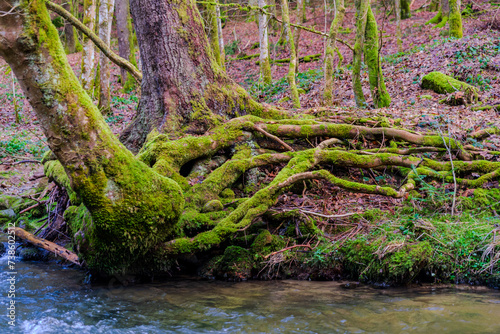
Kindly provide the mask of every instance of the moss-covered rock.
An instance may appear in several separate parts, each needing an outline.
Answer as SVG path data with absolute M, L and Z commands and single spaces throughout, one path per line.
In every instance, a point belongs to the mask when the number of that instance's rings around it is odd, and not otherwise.
M 7 209 L 3 210 L 0 210 L 0 225 L 2 225 L 15 219 L 17 215 L 16 214 L 13 209 Z
M 233 199 L 235 198 L 235 194 L 233 190 L 229 188 L 225 188 L 220 194 L 220 197 L 226 199 Z
M 254 252 L 265 256 L 272 252 L 279 250 L 285 247 L 286 243 L 281 236 L 273 235 L 267 230 L 262 230 L 256 238 L 252 244 L 251 249 Z
M 204 206 L 202 211 L 206 213 L 211 212 L 215 212 L 223 210 L 223 206 L 221 202 L 218 200 L 212 200 L 207 203 Z
M 478 89 L 473 86 L 455 79 L 454 78 L 440 72 L 435 71 L 425 75 L 422 79 L 421 87 L 424 89 L 429 89 L 434 91 L 440 94 L 453 93 L 457 91 L 465 92 L 467 90 L 472 90 L 477 96 Z
M 238 246 L 229 246 L 225 251 L 222 257 L 219 259 L 217 269 L 218 276 L 228 279 L 235 280 L 243 280 L 247 279 L 251 277 L 252 270 L 254 266 L 254 261 L 252 257 L 252 253 L 248 250 Z

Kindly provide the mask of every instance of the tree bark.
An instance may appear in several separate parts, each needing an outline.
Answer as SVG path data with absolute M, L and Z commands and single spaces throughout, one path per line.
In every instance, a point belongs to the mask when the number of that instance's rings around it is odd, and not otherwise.
M 262 106 L 251 99 L 248 93 L 230 79 L 216 61 L 205 34 L 201 18 L 193 0 L 180 2 L 169 0 L 164 1 L 148 0 L 130 0 L 131 11 L 139 45 L 143 78 L 141 85 L 141 99 L 138 106 L 137 114 L 132 123 L 121 135 L 120 140 L 132 150 L 136 150 L 142 146 L 148 133 L 155 128 L 162 132 L 167 132 L 173 137 L 180 135 L 180 131 L 190 133 L 202 133 L 221 119 L 249 113 L 262 112 Z
M 219 26 L 219 22 L 220 18 L 218 16 L 218 5 L 214 4 L 207 4 L 206 6 L 210 35 L 210 41 L 213 53 L 217 62 L 222 69 L 224 69 L 225 63 L 221 52 L 220 41 Z
M 24 94 L 35 111 L 50 148 L 64 168 L 74 190 L 92 215 L 92 224 L 85 226 L 77 239 L 85 262 L 91 268 L 110 273 L 123 271 L 133 267 L 155 243 L 167 240 L 185 203 L 180 187 L 172 180 L 159 175 L 135 158 L 114 136 L 96 107 L 81 86 L 69 65 L 57 32 L 51 21 L 43 0 L 7 0 L 0 2 L 0 12 L 8 12 L 16 7 L 9 15 L 0 16 L 0 31 L 6 32 L 0 36 L 0 56 L 5 59 L 17 77 Z
M 82 63 L 81 64 L 81 82 L 83 87 L 89 94 L 93 95 L 93 80 L 92 75 L 94 72 L 94 67 L 95 51 L 93 43 L 88 36 L 84 35 L 83 38 Z M 84 16 L 83 23 L 92 31 L 94 31 L 95 27 L 96 7 L 95 0 L 84 0 Z
M 76 42 L 75 38 L 74 27 L 69 22 L 65 20 L 64 30 L 65 34 L 66 46 L 66 53 L 69 54 L 75 53 L 76 49 Z M 71 2 L 67 2 L 63 4 L 63 8 L 67 10 L 68 12 L 72 12 L 72 9 Z
M 130 37 L 128 25 L 129 11 L 129 0 L 116 0 L 115 13 L 117 29 L 118 42 L 119 54 L 122 58 L 126 59 L 130 59 Z M 121 82 L 123 86 L 127 82 L 128 76 L 126 69 L 120 68 Z
M 270 84 L 272 81 L 272 77 L 269 57 L 268 36 L 268 25 L 269 21 L 267 15 L 259 11 L 259 35 L 260 57 L 259 55 L 260 63 L 260 72 L 261 80 L 266 84 Z M 259 7 L 262 8 L 267 5 L 265 0 L 259 0 Z
M 282 17 L 284 29 L 290 49 L 290 61 L 289 70 L 287 76 L 287 80 L 290 87 L 290 93 L 292 97 L 293 105 L 296 108 L 300 108 L 300 101 L 295 79 L 297 64 L 298 64 L 297 57 L 292 30 L 290 24 L 288 0 L 281 0 L 282 13 Z
M 103 52 L 99 52 L 99 107 L 103 114 L 108 114 L 111 110 L 110 68 L 110 62 L 107 56 Z M 99 11 L 99 38 L 104 41 L 107 46 L 110 46 L 112 21 L 115 0 L 100 0 Z
M 395 9 L 394 7 L 396 22 L 396 41 L 397 39 L 398 52 L 402 52 L 402 42 L 401 23 L 401 9 L 400 11 L 401 4 L 401 0 L 395 0 Z
M 342 24 L 344 19 L 345 13 L 344 0 L 336 0 L 336 10 L 334 19 L 331 24 L 329 35 L 326 42 L 325 50 L 324 73 L 324 77 L 325 85 L 323 93 L 323 99 L 325 104 L 329 105 L 333 103 L 333 97 L 332 90 L 333 92 L 334 74 L 334 53 L 335 51 L 339 52 L 336 44 L 336 40 L 338 33 L 339 28 Z M 339 59 L 339 65 L 341 60 Z
M 352 72 L 353 90 L 356 103 L 357 107 L 366 107 L 366 101 L 363 92 L 361 82 L 361 66 L 362 56 L 367 18 L 367 14 L 369 5 L 369 0 L 355 0 L 356 12 L 356 32 L 355 43 L 353 53 L 353 68 Z

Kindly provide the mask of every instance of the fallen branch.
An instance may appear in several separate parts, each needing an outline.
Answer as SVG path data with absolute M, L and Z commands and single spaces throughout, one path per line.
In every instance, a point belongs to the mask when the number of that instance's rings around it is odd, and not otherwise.
M 79 266 L 81 266 L 78 260 L 78 256 L 74 253 L 54 243 L 38 237 L 28 232 L 23 229 L 18 227 L 14 227 L 14 234 L 18 237 L 36 246 L 52 252 L 56 255 L 61 257 Z
M 355 212 L 342 214 L 334 215 L 327 215 L 311 211 L 301 210 L 300 211 L 300 212 L 305 214 L 309 214 L 325 218 L 335 219 L 340 218 L 348 217 L 354 215 L 359 214 L 361 213 Z

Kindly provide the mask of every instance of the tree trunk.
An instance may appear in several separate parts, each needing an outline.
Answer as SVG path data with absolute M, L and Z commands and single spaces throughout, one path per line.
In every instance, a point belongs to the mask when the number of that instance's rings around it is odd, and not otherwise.
M 216 61 L 205 34 L 200 14 L 192 0 L 183 2 L 147 0 L 131 0 L 130 5 L 139 45 L 143 78 L 141 85 L 141 99 L 138 106 L 137 114 L 132 123 L 121 135 L 120 139 L 132 150 L 136 150 L 142 146 L 148 133 L 155 128 L 162 132 L 167 132 L 173 137 L 180 135 L 180 131 L 191 133 L 202 133 L 223 118 L 229 118 L 251 112 L 256 113 L 262 112 L 262 106 L 251 99 L 248 93 L 230 79 Z
M 292 31 L 290 24 L 289 11 L 288 4 L 288 0 L 281 0 L 282 13 L 282 17 L 284 29 L 290 49 L 290 59 L 289 70 L 287 76 L 287 80 L 290 87 L 290 93 L 292 97 L 293 104 L 295 108 L 300 108 L 300 101 L 295 79 L 297 64 L 297 58 Z
M 367 19 L 365 32 L 364 55 L 365 62 L 368 68 L 370 88 L 373 101 L 375 108 L 380 108 L 390 106 L 391 99 L 385 86 L 383 74 L 381 69 L 379 51 L 379 38 L 378 29 L 375 17 L 370 6 L 368 6 Z
M 181 188 L 173 181 L 156 173 L 134 157 L 115 137 L 85 91 L 81 87 L 68 62 L 56 30 L 51 21 L 43 0 L 7 0 L 0 2 L 0 11 L 4 13 L 16 8 L 11 14 L 0 16 L 0 31 L 9 32 L 0 38 L 0 56 L 5 59 L 17 77 L 25 95 L 36 113 L 50 148 L 62 165 L 71 183 L 71 187 L 79 196 L 92 215 L 92 223 L 84 227 L 77 238 L 83 259 L 90 268 L 110 273 L 115 273 L 133 269 L 135 264 L 143 258 L 151 246 L 166 240 L 170 235 L 184 204 Z
M 116 20 L 118 41 L 119 53 L 120 56 L 125 59 L 130 59 L 130 40 L 128 24 L 129 12 L 129 0 L 116 0 L 115 13 Z M 124 86 L 128 78 L 128 74 L 126 70 L 120 67 L 121 82 L 123 86 Z
M 361 81 L 361 67 L 363 47 L 364 42 L 368 8 L 369 6 L 369 0 L 355 0 L 356 12 L 356 32 L 354 48 L 353 53 L 353 68 L 352 72 L 353 90 L 356 103 L 357 107 L 366 107 L 366 101 L 363 93 Z
M 219 33 L 219 28 L 217 10 L 218 6 L 215 4 L 207 4 L 206 6 L 208 22 L 209 27 L 211 48 L 217 62 L 222 69 L 224 69 L 224 60 L 221 53 Z
M 259 35 L 260 57 L 259 55 L 260 63 L 260 76 L 262 81 L 266 84 L 270 84 L 272 81 L 272 77 L 269 57 L 268 36 L 268 17 L 260 11 L 259 16 Z M 262 8 L 267 5 L 265 0 L 259 0 L 259 7 Z
M 220 10 L 220 6 L 217 5 L 216 8 L 217 22 L 217 26 L 219 41 L 219 49 L 221 60 L 221 65 L 225 70 L 225 57 L 224 40 L 222 28 L 221 14 Z
M 103 114 L 108 114 L 111 110 L 111 100 L 110 77 L 110 61 L 103 52 L 99 52 L 99 108 Z M 99 38 L 106 43 L 106 45 L 110 46 L 112 21 L 114 6 L 114 0 L 100 0 L 99 11 Z
M 297 0 L 297 6 L 296 10 L 297 20 L 297 24 L 302 25 L 305 23 L 305 0 Z M 302 29 L 296 28 L 294 30 L 294 43 L 296 51 L 296 57 L 299 58 L 299 45 L 300 37 Z M 296 74 L 299 70 L 299 64 L 297 64 L 296 70 Z
M 395 9 L 394 7 L 396 22 L 396 37 L 398 49 L 398 52 L 402 52 L 402 41 L 401 22 L 401 12 L 400 10 L 401 0 L 395 0 Z
M 74 28 L 69 22 L 65 21 L 64 30 L 65 34 L 66 48 L 66 53 L 69 54 L 75 53 L 76 49 L 76 44 Z M 74 12 L 72 10 L 71 2 L 65 2 L 67 3 L 63 4 L 63 8 L 70 12 Z
M 94 45 L 90 38 L 83 34 L 83 48 L 82 52 L 81 75 L 81 82 L 83 87 L 89 94 L 93 95 L 93 80 L 92 75 L 94 72 L 94 66 L 95 52 Z M 92 32 L 95 28 L 95 24 L 96 10 L 95 0 L 84 0 L 84 17 L 83 22 Z
M 462 22 L 461 11 L 461 4 L 460 0 L 449 0 L 449 37 L 462 38 L 463 36 Z
M 410 0 L 400 0 L 401 8 L 400 12 L 401 14 L 401 18 L 403 19 L 407 19 L 411 17 L 411 13 L 410 6 L 412 1 Z
M 324 77 L 325 85 L 323 95 L 323 100 L 326 105 L 331 105 L 333 102 L 333 97 L 332 90 L 333 92 L 334 74 L 334 52 L 339 50 L 338 49 L 336 44 L 336 40 L 338 33 L 339 28 L 342 24 L 344 19 L 345 13 L 344 0 L 336 0 L 336 10 L 334 19 L 331 24 L 329 35 L 326 42 L 325 50 L 324 73 Z M 339 63 L 340 65 L 340 58 Z

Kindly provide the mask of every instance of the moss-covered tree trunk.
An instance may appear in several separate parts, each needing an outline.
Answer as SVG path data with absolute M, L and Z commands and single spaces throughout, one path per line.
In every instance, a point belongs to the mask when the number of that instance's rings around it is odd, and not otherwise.
M 225 59 L 226 61 L 225 48 L 224 39 L 222 27 L 222 21 L 220 7 L 219 5 L 216 6 L 217 24 L 217 28 L 219 40 L 219 49 L 222 65 L 221 65 L 225 70 Z
M 375 108 L 380 108 L 390 106 L 391 99 L 387 91 L 385 84 L 380 62 L 379 47 L 379 38 L 378 29 L 375 17 L 369 5 L 368 7 L 367 18 L 365 33 L 364 54 L 365 63 L 368 67 L 370 88 L 373 101 Z
M 93 79 L 94 67 L 95 51 L 94 45 L 90 38 L 85 35 L 83 37 L 82 62 L 81 60 L 81 82 L 83 87 L 88 93 L 93 95 Z M 84 0 L 84 17 L 83 22 L 92 32 L 95 28 L 96 5 L 94 0 Z
M 401 1 L 400 4 L 401 4 L 400 9 L 401 18 L 404 19 L 410 18 L 411 16 L 410 6 L 412 1 L 410 0 L 399 0 Z
M 111 98 L 110 75 L 110 61 L 103 52 L 99 52 L 99 107 L 103 114 L 108 114 L 111 110 Z M 99 7 L 99 38 L 109 46 L 111 41 L 111 31 L 115 0 L 100 0 Z
M 217 63 L 205 33 L 201 17 L 193 0 L 183 1 L 130 0 L 130 6 L 139 45 L 143 78 L 141 85 L 141 99 L 139 103 L 136 116 L 130 126 L 122 133 L 120 138 L 130 149 L 135 150 L 141 147 L 150 131 L 155 128 L 162 132 L 170 133 L 171 137 L 175 137 L 180 131 L 190 133 L 202 133 L 221 119 L 252 112 L 259 113 L 263 108 L 251 99 L 248 93 L 231 80 Z
M 218 16 L 218 5 L 211 3 L 206 4 L 207 15 L 210 37 L 210 42 L 213 53 L 217 62 L 223 70 L 225 66 L 225 61 L 221 52 L 219 30 L 219 25 L 218 21 L 221 19 Z
M 450 37 L 461 38 L 463 37 L 462 23 L 461 10 L 461 0 L 449 0 L 449 33 Z
M 365 36 L 365 32 L 367 19 L 367 15 L 369 4 L 369 0 L 355 0 L 356 14 L 356 31 L 355 42 L 353 50 L 353 66 L 352 73 L 353 89 L 356 105 L 359 107 L 366 107 L 366 101 L 363 93 L 361 81 L 361 71 L 362 55 Z
M 339 28 L 342 24 L 344 19 L 345 13 L 344 0 L 335 0 L 336 4 L 335 8 L 336 10 L 334 19 L 331 24 L 329 35 L 326 42 L 325 50 L 324 73 L 324 79 L 325 85 L 323 95 L 324 103 L 328 105 L 333 104 L 333 94 L 334 72 L 334 53 L 335 51 L 339 52 L 336 44 L 336 40 L 338 33 Z M 341 61 L 339 58 L 339 65 Z
M 259 57 L 260 65 L 260 75 L 261 79 L 264 83 L 269 84 L 272 82 L 272 78 L 271 71 L 269 55 L 268 36 L 268 16 L 261 12 L 259 14 L 259 41 L 260 53 Z M 259 0 L 259 7 L 262 8 L 267 5 L 265 0 Z
M 293 104 L 295 108 L 300 108 L 300 101 L 295 79 L 296 73 L 297 64 L 298 64 L 296 51 L 294 41 L 292 30 L 290 24 L 288 0 L 282 0 L 281 3 L 282 15 L 282 19 L 285 33 L 289 44 L 290 52 L 290 57 L 289 70 L 287 75 L 287 79 L 290 89 L 290 93 L 292 97 Z
M 115 12 L 117 31 L 119 54 L 122 58 L 129 60 L 133 64 L 137 66 L 135 58 L 135 49 L 133 44 L 133 40 L 130 29 L 130 17 L 129 0 L 116 0 Z M 128 92 L 134 85 L 135 80 L 124 68 L 120 68 L 121 81 L 125 92 Z
M 180 188 L 175 182 L 156 173 L 134 157 L 114 136 L 101 115 L 79 83 L 68 63 L 56 29 L 52 24 L 43 0 L 9 0 L 0 2 L 0 11 L 7 12 L 16 5 L 17 10 L 10 15 L 0 16 L 0 31 L 7 32 L 0 40 L 0 56 L 4 58 L 13 70 L 25 94 L 36 113 L 50 148 L 64 168 L 74 190 L 92 214 L 92 222 L 82 228 L 77 239 L 83 259 L 90 268 L 110 273 L 133 269 L 135 265 L 153 245 L 168 238 L 183 206 L 184 201 Z
M 66 47 L 66 53 L 71 54 L 75 52 L 76 50 L 76 42 L 74 28 L 69 22 L 65 21 L 64 28 Z M 70 1 L 63 4 L 63 8 L 70 12 L 74 12 L 72 10 L 72 5 Z

